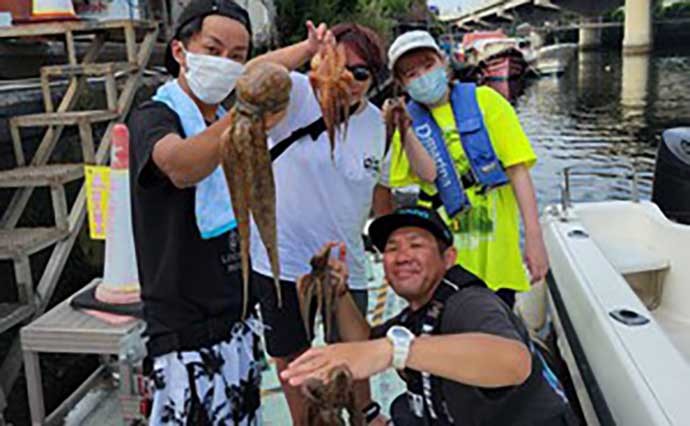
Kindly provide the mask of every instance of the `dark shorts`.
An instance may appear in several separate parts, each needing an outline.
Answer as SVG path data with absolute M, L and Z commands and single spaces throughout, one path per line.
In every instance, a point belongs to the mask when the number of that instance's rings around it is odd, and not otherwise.
M 252 281 L 258 297 L 265 329 L 266 351 L 273 357 L 286 357 L 297 353 L 310 347 L 311 343 L 307 338 L 306 332 L 300 312 L 295 282 L 280 280 L 282 296 L 282 308 L 278 308 L 276 291 L 273 279 L 267 276 L 253 272 Z M 349 290 L 361 313 L 366 316 L 368 301 L 367 290 Z M 326 342 L 331 343 L 340 341 L 336 325 L 331 336 L 326 336 Z M 311 321 L 313 325 L 316 312 L 312 312 Z
M 511 310 L 514 308 L 516 299 L 516 291 L 511 289 L 501 288 L 495 292 L 497 296 L 503 300 L 508 306 Z

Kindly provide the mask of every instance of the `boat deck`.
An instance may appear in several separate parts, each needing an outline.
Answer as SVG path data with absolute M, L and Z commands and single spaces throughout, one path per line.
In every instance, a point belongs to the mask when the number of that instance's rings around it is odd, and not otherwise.
M 109 383 L 104 382 L 90 392 L 70 411 L 65 420 L 65 426 L 120 426 L 125 425 L 116 389 Z M 399 312 L 405 306 L 405 302 L 394 294 L 388 287 L 383 285 L 383 271 L 381 263 L 371 262 L 372 267 L 370 271 L 369 284 L 369 301 L 367 317 L 371 324 L 379 324 Z M 275 364 L 269 359 L 267 370 L 263 372 L 262 385 L 262 417 L 264 425 L 286 425 L 289 418 L 289 411 L 276 373 Z M 371 379 L 371 385 L 373 398 L 380 403 L 385 414 L 393 399 L 404 391 L 404 384 L 392 369 Z M 317 328 L 316 345 L 323 345 L 322 328 L 319 324 Z

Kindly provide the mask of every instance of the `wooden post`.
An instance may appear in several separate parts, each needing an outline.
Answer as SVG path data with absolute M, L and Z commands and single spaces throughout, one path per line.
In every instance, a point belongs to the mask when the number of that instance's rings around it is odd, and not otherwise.
M 15 273 L 15 277 L 17 282 L 18 301 L 23 304 L 28 304 L 33 303 L 33 281 L 31 272 L 31 268 L 28 256 L 24 255 L 13 259 Z
M 88 164 L 95 164 L 95 152 L 92 129 L 91 123 L 85 119 L 80 119 L 78 124 L 82 149 L 83 154 L 84 162 Z
M 130 24 L 125 24 L 124 29 L 125 42 L 126 46 L 127 55 L 127 59 L 130 64 L 137 64 L 137 51 L 136 34 L 133 26 L 130 22 Z
M 38 353 L 31 351 L 24 351 L 23 355 L 28 397 L 32 422 L 32 426 L 40 426 L 44 424 L 45 414 L 45 407 L 43 393 L 42 381 Z
M 65 47 L 69 64 L 72 65 L 77 65 L 77 59 L 76 50 L 74 42 L 74 37 L 72 31 L 66 31 L 65 36 Z
M 18 166 L 25 166 L 26 162 L 21 141 L 21 137 L 19 127 L 17 126 L 10 119 L 10 129 L 11 137 L 13 144 L 13 148 L 17 165 Z
M 41 87 L 45 110 L 47 112 L 54 112 L 54 106 L 50 90 L 50 80 L 48 75 L 41 69 Z
M 114 70 L 111 69 L 105 76 L 105 85 L 106 93 L 107 109 L 111 111 L 117 112 L 117 89 L 116 82 L 114 74 Z
M 53 184 L 50 189 L 56 225 L 57 228 L 61 230 L 68 230 L 68 214 L 66 196 L 63 184 Z

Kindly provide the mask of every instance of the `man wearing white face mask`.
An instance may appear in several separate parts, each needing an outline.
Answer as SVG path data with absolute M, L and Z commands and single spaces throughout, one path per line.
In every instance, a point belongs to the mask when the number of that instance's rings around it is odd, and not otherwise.
M 152 99 L 138 106 L 129 117 L 132 212 L 134 236 L 146 325 L 148 355 L 153 359 L 155 390 L 150 424 L 255 424 L 259 421 L 260 377 L 257 342 L 262 329 L 253 309 L 245 319 L 241 318 L 244 297 L 250 297 L 249 306 L 254 307 L 252 294 L 243 295 L 239 253 L 239 240 L 224 176 L 219 164 L 219 145 L 221 135 L 229 125 L 229 118 L 220 104 L 232 91 L 251 50 L 251 28 L 247 12 L 231 0 L 194 0 L 182 11 L 166 55 L 166 66 L 174 79 L 161 86 Z M 301 46 L 306 53 L 317 51 L 323 35 L 314 30 Z M 273 53 L 272 60 L 290 65 L 296 58 L 291 48 Z M 265 122 L 269 129 L 281 116 L 269 116 Z

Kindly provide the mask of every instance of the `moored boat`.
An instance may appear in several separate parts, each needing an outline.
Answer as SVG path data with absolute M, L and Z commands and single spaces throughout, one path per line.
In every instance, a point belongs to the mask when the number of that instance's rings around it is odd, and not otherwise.
M 561 355 L 568 366 L 587 424 L 657 425 L 690 425 L 690 408 L 686 396 L 690 390 L 690 290 L 687 282 L 690 275 L 690 225 L 675 222 L 665 215 L 654 202 L 638 200 L 634 170 L 632 200 L 577 203 L 570 202 L 570 177 L 583 171 L 574 167 L 565 170 L 562 204 L 549 206 L 542 218 L 542 226 L 552 272 L 548 284 L 550 296 L 546 305 L 554 326 Z M 690 128 L 664 132 L 664 144 L 681 144 L 690 134 Z M 675 185 L 678 192 L 690 191 L 690 159 L 683 170 L 686 185 Z M 690 195 L 677 193 L 679 199 Z
M 537 53 L 536 68 L 541 75 L 558 75 L 564 72 L 575 56 L 577 45 L 574 43 L 560 43 L 540 48 Z
M 500 80 L 518 78 L 524 74 L 527 68 L 527 63 L 520 49 L 518 40 L 506 36 L 501 30 L 485 32 L 475 32 L 467 34 L 463 37 L 463 48 L 465 60 L 471 65 L 476 65 L 480 71 L 480 80 Z

